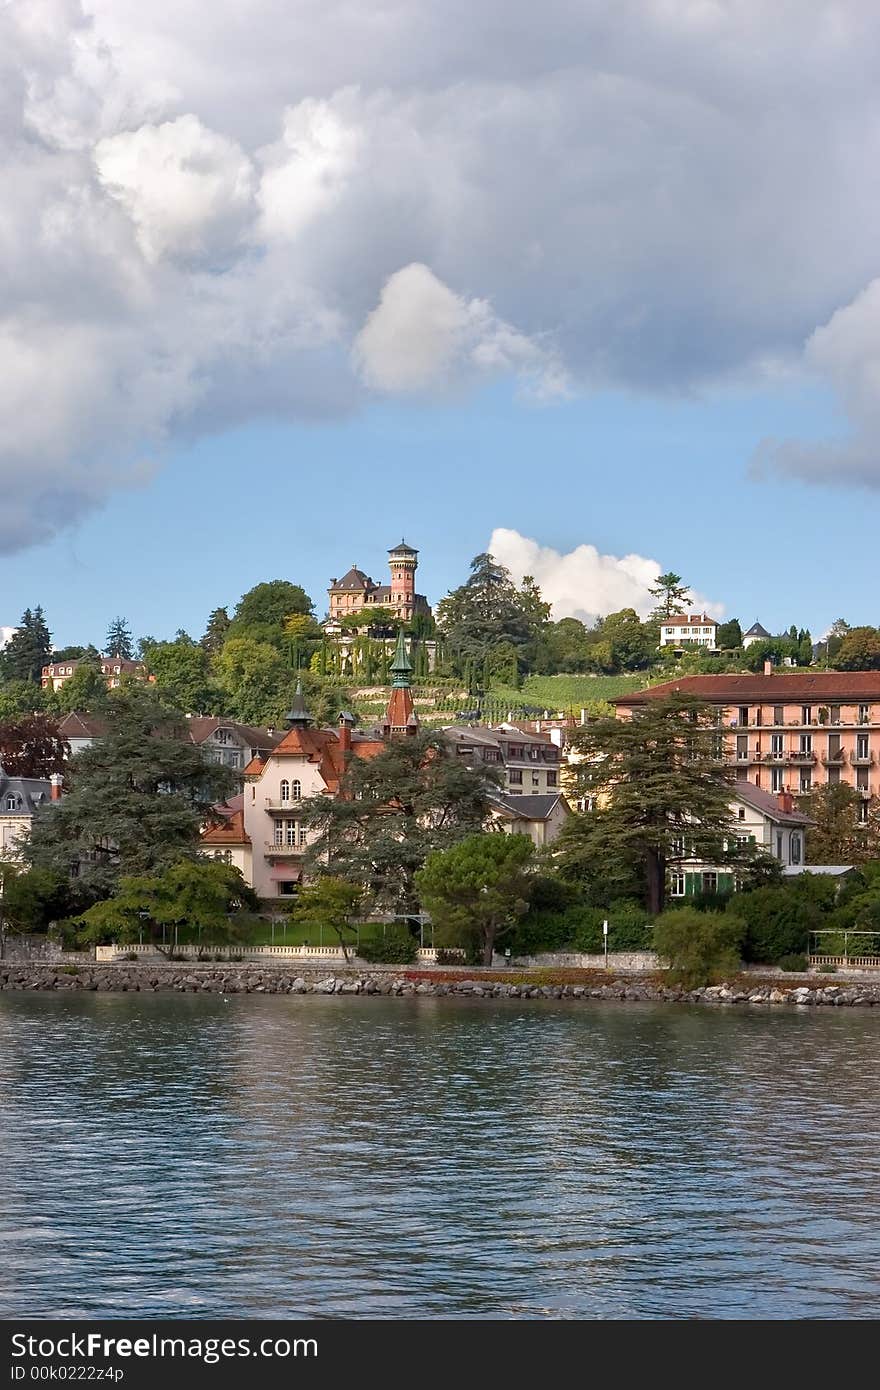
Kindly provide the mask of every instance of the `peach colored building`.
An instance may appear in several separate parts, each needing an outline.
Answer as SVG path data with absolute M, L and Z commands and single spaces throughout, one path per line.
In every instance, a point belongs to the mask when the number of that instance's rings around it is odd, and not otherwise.
M 425 596 L 415 592 L 415 576 L 418 565 L 418 551 L 403 540 L 389 550 L 390 585 L 378 585 L 366 574 L 354 566 L 340 579 L 334 578 L 328 591 L 330 622 L 336 622 L 373 606 L 390 610 L 395 618 L 409 623 L 417 613 L 430 614 L 430 607 Z
M 728 760 L 737 767 L 737 776 L 766 791 L 804 795 L 817 786 L 847 783 L 864 797 L 862 812 L 867 821 L 869 801 L 880 794 L 880 672 L 831 672 L 710 675 L 682 677 L 642 691 L 620 696 L 612 701 L 621 717 L 631 717 L 634 710 L 673 693 L 689 694 L 716 706 Z
M 131 676 L 145 680 L 149 679 L 146 666 L 143 662 L 120 658 L 104 656 L 96 660 L 95 665 L 100 664 L 100 670 L 106 681 L 108 688 L 118 688 L 123 676 Z M 43 689 L 50 688 L 55 691 L 61 689 L 82 664 L 90 664 L 79 659 L 71 660 L 48 664 L 42 668 L 41 683 Z

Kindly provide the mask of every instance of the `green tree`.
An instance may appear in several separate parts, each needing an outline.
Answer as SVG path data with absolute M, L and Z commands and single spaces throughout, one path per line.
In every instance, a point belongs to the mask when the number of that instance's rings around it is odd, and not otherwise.
M 742 952 L 747 960 L 760 963 L 777 963 L 783 956 L 805 953 L 808 949 L 810 932 L 824 927 L 826 914 L 833 903 L 834 883 L 805 876 L 795 881 L 762 887 L 736 895 L 727 908 L 746 926 Z
M 231 620 L 225 607 L 221 607 L 212 611 L 209 617 L 205 633 L 201 639 L 200 644 L 210 656 L 214 656 L 222 647 L 231 625 Z
M 51 694 L 32 682 L 16 679 L 0 682 L 0 718 L 14 718 L 29 713 L 33 713 L 47 708 L 47 697 Z
M 3 887 L 2 906 L 2 925 L 8 931 L 20 934 L 45 932 L 51 925 L 79 910 L 84 905 L 78 899 L 76 883 L 70 879 L 69 875 L 46 870 L 25 870 L 20 863 L 0 863 L 0 881 Z
M 649 623 L 642 623 L 634 609 L 627 608 L 606 616 L 601 622 L 597 635 L 599 642 L 610 643 L 614 670 L 636 670 L 645 669 L 657 660 L 659 640 L 659 635 L 656 625 Z
M 53 692 L 52 699 L 55 708 L 61 713 L 76 711 L 93 713 L 101 710 L 106 703 L 108 693 L 107 680 L 100 668 L 99 658 L 91 659 L 83 658 L 71 677 L 67 679 L 58 691 Z
M 644 704 L 631 719 L 601 718 L 572 732 L 573 743 L 583 756 L 576 771 L 580 791 L 602 804 L 602 824 L 611 870 L 621 878 L 628 866 L 639 872 L 648 909 L 657 914 L 664 908 L 666 867 L 690 859 L 720 865 L 748 864 L 757 857 L 753 850 L 738 845 L 732 835 L 731 794 L 736 770 L 726 764 L 714 709 L 685 695 L 676 694 Z M 566 837 L 564 831 L 557 846 L 564 856 Z
M 260 904 L 236 867 L 218 861 L 184 860 L 172 864 L 159 873 L 122 876 L 112 897 L 93 905 L 70 923 L 77 929 L 80 944 L 100 944 L 108 942 L 133 943 L 144 937 L 160 948 L 173 952 L 181 932 L 206 946 L 241 941 L 251 934 L 254 912 Z
M 32 611 L 28 608 L 22 615 L 18 630 L 9 641 L 0 656 L 0 673 L 6 681 L 26 681 L 40 685 L 43 667 L 49 663 L 51 658 L 51 635 L 46 624 L 42 607 L 38 606 Z
M 460 674 L 468 660 L 477 658 L 481 661 L 498 646 L 516 649 L 527 657 L 529 645 L 537 640 L 540 634 L 540 623 L 535 611 L 536 599 L 532 580 L 527 594 L 516 588 L 507 569 L 490 554 L 482 553 L 471 562 L 471 573 L 466 583 L 448 594 L 438 605 L 437 617 Z
M 105 643 L 105 655 L 115 658 L 129 660 L 133 659 L 134 653 L 134 646 L 131 630 L 126 620 L 118 615 L 109 625 Z
M 869 625 L 851 628 L 843 639 L 835 656 L 834 662 L 836 669 L 856 671 L 880 670 L 880 630 Z
M 391 741 L 372 759 L 353 758 L 341 780 L 339 797 L 316 796 L 303 803 L 303 819 L 316 832 L 309 850 L 309 861 L 318 869 L 327 862 L 331 873 L 366 890 L 373 906 L 403 912 L 415 911 L 418 901 L 414 877 L 432 850 L 445 848 L 481 828 L 486 814 L 486 794 L 501 784 L 498 775 L 466 767 L 453 753 L 442 734 L 430 731 Z
M 284 642 L 284 624 L 286 619 L 297 613 L 313 616 L 313 604 L 308 594 L 299 586 L 284 580 L 274 580 L 258 584 L 246 592 L 237 604 L 229 630 L 229 637 L 246 637 L 259 642 L 268 642 L 280 647 Z
M 496 942 L 514 929 L 527 910 L 533 881 L 530 874 L 535 848 L 528 836 L 480 833 L 470 836 L 448 849 L 431 853 L 415 877 L 415 884 L 425 909 L 430 913 L 435 929 L 435 939 L 447 945 L 478 944 L 484 965 L 491 966 Z
M 863 799 L 856 790 L 843 782 L 835 785 L 827 784 L 815 788 L 810 794 L 799 799 L 800 809 L 811 818 L 813 823 L 806 831 L 806 858 L 808 863 L 828 865 L 861 864 L 880 858 L 880 818 L 878 818 L 876 801 L 869 803 L 868 820 L 863 822 L 860 818 Z
M 358 910 L 362 894 L 360 887 L 338 877 L 326 874 L 303 886 L 300 890 L 291 913 L 292 919 L 310 928 L 323 928 L 336 934 L 347 961 L 352 931 L 350 920 Z
M 683 583 L 681 576 L 671 571 L 658 576 L 655 585 L 649 588 L 649 593 L 658 600 L 651 616 L 659 620 L 665 619 L 686 607 L 692 600 L 689 587 Z
M 222 692 L 224 705 L 235 718 L 243 723 L 279 725 L 292 697 L 291 673 L 286 660 L 276 646 L 244 636 L 229 636 L 215 662 L 217 679 Z
M 170 706 L 192 713 L 215 712 L 219 693 L 211 675 L 209 651 L 203 646 L 187 638 L 169 642 L 154 643 L 144 649 L 144 658 L 155 681 L 156 689 Z
M 64 774 L 66 761 L 70 754 L 69 744 L 61 737 L 55 720 L 43 714 L 31 714 L 15 720 L 0 722 L 0 766 L 9 776 L 44 779 L 54 774 Z
M 733 618 L 720 625 L 717 630 L 717 646 L 722 649 L 737 649 L 742 647 L 743 636 L 741 626 L 738 619 Z
M 654 950 L 669 963 L 670 978 L 691 989 L 728 979 L 740 969 L 740 949 L 745 933 L 745 924 L 731 912 L 699 912 L 689 907 L 664 912 L 655 923 L 653 935 Z
M 201 750 L 190 741 L 185 719 L 175 712 L 169 712 L 148 688 L 136 684 L 113 692 L 102 715 L 106 731 L 71 761 L 72 788 L 62 801 L 37 809 L 24 855 L 30 866 L 78 876 L 82 888 L 95 899 L 109 892 L 121 876 L 158 872 L 183 857 L 197 857 L 200 826 L 212 805 L 235 790 L 235 778 L 222 765 L 206 763 Z

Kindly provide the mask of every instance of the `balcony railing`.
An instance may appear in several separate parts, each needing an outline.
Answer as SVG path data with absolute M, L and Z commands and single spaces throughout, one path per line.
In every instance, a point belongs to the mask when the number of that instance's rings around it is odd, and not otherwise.
M 845 763 L 846 757 L 845 750 L 841 748 L 836 750 L 828 750 L 822 757 L 823 764 L 827 767 L 840 767 Z
M 301 856 L 305 851 L 306 845 L 280 844 L 273 841 L 264 841 L 266 853 L 278 856 Z
M 282 800 L 278 797 L 267 796 L 264 798 L 266 809 L 270 811 L 292 812 L 301 806 L 301 799 L 293 800 Z
M 814 764 L 816 761 L 816 754 L 812 751 L 798 750 L 794 750 L 785 755 L 787 761 L 797 764 Z
M 856 753 L 851 754 L 851 762 L 853 766 L 860 767 L 871 766 L 874 762 L 874 755 L 870 752 L 866 754 Z

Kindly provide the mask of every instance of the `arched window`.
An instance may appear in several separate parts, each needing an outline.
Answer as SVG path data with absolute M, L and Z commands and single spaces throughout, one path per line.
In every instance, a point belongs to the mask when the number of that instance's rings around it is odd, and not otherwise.
M 292 786 L 292 798 L 297 801 L 301 799 L 302 791 L 301 783 L 299 779 L 294 779 Z
M 6 811 L 15 811 L 17 808 L 17 797 L 9 795 L 6 799 Z
M 290 785 L 287 779 L 283 779 L 280 784 L 280 798 L 282 802 L 287 802 L 290 798 Z

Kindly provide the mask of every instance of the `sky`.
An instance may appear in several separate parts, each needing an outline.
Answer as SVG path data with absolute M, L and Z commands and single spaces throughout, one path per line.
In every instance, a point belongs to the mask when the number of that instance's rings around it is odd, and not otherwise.
M 524 0 L 361 0 L 179 0 L 172 8 L 124 0 L 12 0 L 0 12 L 0 148 L 5 176 L 0 221 L 0 628 L 41 602 L 58 645 L 102 640 L 111 617 L 125 614 L 137 635 L 201 634 L 209 612 L 265 578 L 303 583 L 323 615 L 328 582 L 354 562 L 383 582 L 387 548 L 403 536 L 420 549 L 419 587 L 433 601 L 465 578 L 470 557 L 489 546 L 518 578 L 534 572 L 559 617 L 649 607 L 653 577 L 672 567 L 712 614 L 821 632 L 837 617 L 875 623 L 875 511 L 880 480 L 880 248 L 878 206 L 880 12 L 872 0 L 548 0 L 538 9 Z

